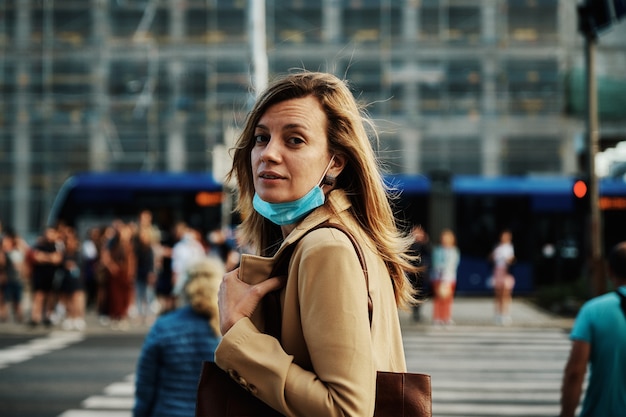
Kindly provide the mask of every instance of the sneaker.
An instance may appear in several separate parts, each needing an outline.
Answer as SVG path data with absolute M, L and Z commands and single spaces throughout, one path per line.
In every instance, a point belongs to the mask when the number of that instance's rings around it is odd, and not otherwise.
M 74 320 L 74 329 L 78 331 L 84 331 L 86 328 L 86 323 L 84 319 L 80 318 Z
M 125 319 L 123 319 L 119 321 L 119 324 L 118 329 L 121 331 L 129 331 L 130 329 L 130 325 L 129 320 Z
M 74 326 L 74 322 L 73 319 L 72 319 L 67 318 L 63 320 L 61 325 L 62 329 L 68 331 L 72 330 Z

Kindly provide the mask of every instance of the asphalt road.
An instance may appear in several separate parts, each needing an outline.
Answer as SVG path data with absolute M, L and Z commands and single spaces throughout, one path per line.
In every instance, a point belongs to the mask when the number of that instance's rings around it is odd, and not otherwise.
M 136 363 L 144 337 L 142 333 L 81 334 L 65 332 L 53 332 L 46 335 L 18 334 L 1 334 L 0 339 L 0 361 L 0 414 L 4 417 L 56 417 L 69 409 L 81 409 L 83 400 L 95 393 L 101 393 L 105 387 L 134 373 Z M 7 363 L 8 356 L 12 363 Z
M 422 306 L 422 322 L 414 322 L 410 312 L 401 312 L 401 319 L 408 369 L 413 372 L 431 373 L 433 388 L 433 416 L 438 417 L 553 416 L 558 414 L 560 381 L 570 345 L 567 336 L 573 320 L 556 317 L 538 309 L 524 299 L 516 299 L 512 308 L 513 324 L 507 327 L 495 326 L 493 322 L 493 301 L 489 298 L 460 298 L 455 301 L 454 313 L 455 327 L 439 328 L 431 325 L 432 305 L 428 302 Z M 83 332 L 67 332 L 42 328 L 30 329 L 23 325 L 0 324 L 0 417 L 130 417 L 133 400 L 133 374 L 148 326 L 134 326 L 128 331 L 115 331 L 100 325 L 95 317 L 89 317 L 87 330 Z

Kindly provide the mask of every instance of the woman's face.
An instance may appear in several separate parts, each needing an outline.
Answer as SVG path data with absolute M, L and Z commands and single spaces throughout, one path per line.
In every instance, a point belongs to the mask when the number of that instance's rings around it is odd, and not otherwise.
M 289 202 L 299 199 L 317 185 L 330 161 L 327 133 L 327 117 L 318 101 L 312 96 L 294 99 L 281 102 L 269 107 L 259 120 L 254 133 L 255 144 L 251 152 L 251 160 L 255 192 L 265 201 L 273 203 Z

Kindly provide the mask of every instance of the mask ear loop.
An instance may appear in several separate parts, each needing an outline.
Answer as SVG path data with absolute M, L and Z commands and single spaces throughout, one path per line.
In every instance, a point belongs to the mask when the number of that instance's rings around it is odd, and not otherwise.
M 327 173 L 330 168 L 332 163 L 333 163 L 335 155 L 333 155 L 330 160 L 318 184 L 321 188 L 325 185 L 332 187 L 335 185 L 336 181 L 336 177 L 331 175 L 327 175 Z

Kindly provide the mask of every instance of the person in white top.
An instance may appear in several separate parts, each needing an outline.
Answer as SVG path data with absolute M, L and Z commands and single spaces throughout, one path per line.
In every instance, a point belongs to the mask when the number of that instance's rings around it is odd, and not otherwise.
M 181 301 L 184 287 L 187 281 L 187 272 L 190 266 L 205 258 L 207 254 L 205 249 L 201 242 L 200 232 L 188 226 L 182 236 L 181 240 L 174 245 L 172 249 L 172 262 L 173 280 L 174 284 L 172 293 Z
M 512 243 L 512 234 L 510 230 L 505 230 L 501 232 L 499 242 L 492 252 L 490 257 L 494 264 L 493 275 L 493 282 L 495 298 L 495 315 L 496 324 L 503 325 L 510 324 L 512 320 L 510 314 L 510 307 L 512 300 L 512 293 L 515 283 L 515 277 L 509 272 L 509 267 L 515 261 L 514 247 Z

